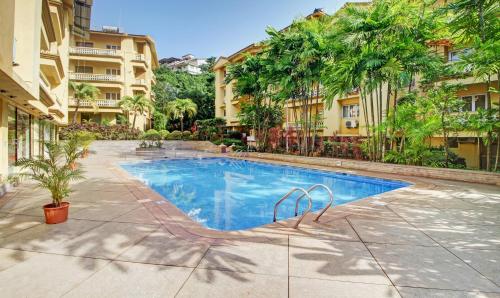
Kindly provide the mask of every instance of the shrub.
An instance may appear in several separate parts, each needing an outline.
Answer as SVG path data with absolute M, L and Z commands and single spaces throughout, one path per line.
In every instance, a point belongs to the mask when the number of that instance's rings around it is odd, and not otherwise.
M 182 132 L 175 130 L 176 131 L 172 131 L 168 136 L 168 139 L 171 140 L 181 140 L 182 138 Z
M 97 134 L 92 132 L 81 130 L 83 131 L 79 131 L 73 132 L 67 137 L 71 139 L 75 138 L 79 146 L 81 146 L 84 151 L 86 152 L 90 146 L 93 141 L 97 139 Z
M 193 140 L 198 140 L 200 139 L 200 135 L 199 131 L 196 131 L 192 133 L 191 138 Z
M 159 133 L 162 140 L 167 140 L 169 134 L 170 134 L 168 130 L 160 130 Z
M 242 138 L 242 133 L 238 131 L 234 131 L 234 130 L 232 131 L 228 131 L 227 134 L 228 138 L 231 139 L 237 139 L 241 140 Z
M 244 143 L 240 140 L 236 139 L 224 138 L 226 139 L 212 141 L 213 144 L 218 145 L 223 144 L 227 146 L 232 146 L 233 144 L 236 146 L 244 146 Z
M 59 132 L 60 139 L 65 140 L 69 139 L 71 135 L 77 132 L 84 131 L 90 132 L 95 134 L 96 139 L 101 140 L 135 140 L 139 139 L 142 134 L 140 130 L 132 128 L 126 125 L 115 125 L 107 126 L 101 125 L 94 123 L 85 123 L 83 124 L 71 124 L 66 127 L 62 128 Z
M 167 123 L 167 119 L 165 115 L 163 113 L 155 111 L 153 115 L 154 130 L 155 129 L 159 131 L 165 130 L 166 125 Z
M 151 148 L 155 147 L 160 148 L 162 145 L 161 136 L 159 132 L 154 129 L 150 129 L 144 133 L 142 137 L 143 141 L 141 142 L 140 147 L 143 148 L 147 147 Z
M 191 138 L 191 132 L 189 131 L 186 131 L 182 132 L 182 138 L 183 140 L 187 140 Z

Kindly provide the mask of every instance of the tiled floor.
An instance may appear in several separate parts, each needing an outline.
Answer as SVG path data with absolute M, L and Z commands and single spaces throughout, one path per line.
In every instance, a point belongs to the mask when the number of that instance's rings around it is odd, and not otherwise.
M 61 225 L 44 225 L 41 205 L 49 199 L 48 194 L 26 183 L 0 201 L 0 297 L 7 297 L 266 297 L 500 297 L 500 187 L 420 179 L 416 186 L 385 194 L 377 201 L 333 208 L 324 215 L 320 223 L 306 221 L 299 231 L 278 225 L 260 228 L 248 233 L 228 234 L 228 239 L 223 239 L 225 234 L 204 232 L 195 225 L 185 228 L 186 222 L 182 216 L 162 211 L 162 206 L 150 198 L 152 192 L 126 179 L 112 167 L 114 163 L 135 157 L 123 154 L 135 146 L 129 142 L 97 142 L 93 147 L 93 154 L 84 161 L 87 179 L 75 185 L 75 191 L 71 196 L 70 220 Z M 199 154 L 187 151 L 174 154 Z

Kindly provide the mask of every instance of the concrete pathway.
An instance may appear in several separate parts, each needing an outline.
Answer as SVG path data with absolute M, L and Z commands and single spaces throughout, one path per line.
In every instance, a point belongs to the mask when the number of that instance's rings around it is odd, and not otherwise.
M 76 184 L 71 199 L 70 220 L 61 225 L 44 225 L 41 205 L 49 201 L 49 194 L 25 183 L 0 201 L 0 297 L 290 297 L 500 297 L 500 187 L 418 179 L 418 187 L 406 188 L 387 195 L 389 199 L 363 206 L 357 205 L 335 208 L 326 213 L 321 223 L 306 222 L 299 231 L 273 226 L 255 230 L 266 240 L 238 239 L 208 242 L 206 237 L 185 237 L 164 224 L 165 220 L 145 207 L 143 198 L 137 196 L 129 181 L 124 181 L 111 165 L 118 161 L 138 158 L 127 154 L 136 143 L 130 142 L 96 142 L 90 157 L 84 161 L 87 179 Z M 170 155 L 196 155 L 202 153 L 186 151 L 170 152 Z

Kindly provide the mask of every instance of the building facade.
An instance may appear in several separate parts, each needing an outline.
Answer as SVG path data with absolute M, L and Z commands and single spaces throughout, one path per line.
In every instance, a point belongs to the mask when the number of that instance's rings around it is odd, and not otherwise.
M 185 72 L 196 75 L 202 73 L 202 66 L 207 64 L 207 60 L 202 58 L 197 58 L 191 54 L 186 54 L 180 58 L 172 57 L 168 58 L 164 58 L 159 61 L 161 65 L 171 69 Z
M 371 105 L 363 107 L 358 90 L 354 90 L 345 96 L 333 98 L 331 107 L 326 106 L 321 91 L 313 96 L 311 102 L 312 120 L 317 113 L 317 135 L 327 137 L 366 137 L 367 133 L 364 112 L 371 113 Z M 227 57 L 220 57 L 213 68 L 215 75 L 215 103 L 216 117 L 225 118 L 229 130 L 243 130 L 237 118 L 241 104 L 246 98 L 237 98 L 233 93 L 234 82 L 226 83 L 227 68 L 230 64 L 241 62 L 247 54 L 254 54 L 260 52 L 263 48 L 258 44 L 253 44 Z M 470 132 L 463 131 L 452 135 L 449 149 L 465 159 L 468 168 L 483 168 L 486 163 L 486 150 L 483 143 L 478 141 L 477 136 Z M 458 92 L 458 96 L 462 98 L 467 104 L 465 108 L 472 113 L 486 106 L 486 96 L 487 86 L 486 82 L 472 77 L 460 79 L 446 79 L 450 84 L 455 83 L 461 84 L 465 87 Z M 456 49 L 450 42 L 437 42 L 429 45 L 434 52 L 438 53 L 446 63 L 454 63 L 458 61 L 460 52 L 467 49 Z M 283 124 L 283 128 L 301 129 L 295 120 L 295 115 L 301 115 L 290 99 L 285 105 Z M 439 146 L 443 143 L 443 136 L 435 135 L 431 140 L 432 145 Z M 499 104 L 499 94 L 491 93 L 491 102 Z M 498 86 L 498 77 L 492 76 L 492 86 Z M 418 88 L 419 82 L 414 82 L 414 88 Z M 353 5 L 367 5 L 365 2 Z M 386 93 L 386 87 L 382 91 Z M 382 98 L 387 96 L 383 93 Z M 376 109 L 373 113 L 378 114 Z M 392 100 L 390 106 L 394 105 Z M 497 144 L 490 144 L 491 147 Z M 373 105 L 375 110 L 377 105 Z M 385 114 L 385 109 L 381 112 Z
M 99 89 L 100 93 L 97 103 L 98 110 L 94 110 L 90 103 L 84 101 L 80 103 L 76 117 L 76 122 L 92 121 L 97 123 L 118 124 L 122 119 L 123 111 L 118 105 L 118 101 L 125 96 L 130 96 L 141 94 L 151 100 L 155 100 L 151 88 L 155 81 L 153 70 L 159 66 L 154 42 L 152 38 L 146 35 L 139 35 L 123 33 L 113 27 L 104 27 L 102 31 L 90 30 L 88 38 L 82 38 L 74 34 L 70 40 L 69 59 L 69 72 L 70 80 L 79 83 L 83 82 L 93 85 Z M 141 130 L 148 129 L 151 125 L 152 114 L 146 113 L 137 117 L 135 127 Z M 76 108 L 76 101 L 73 97 L 73 92 L 69 89 L 69 118 L 73 119 Z M 132 113 L 129 117 L 133 117 Z
M 44 154 L 43 142 L 56 139 L 57 128 L 68 123 L 69 45 L 72 31 L 84 32 L 88 29 L 83 26 L 82 19 L 90 19 L 91 0 L 82 1 L 66 0 L 32 0 L 28 1 L 2 0 L 0 4 L 0 166 L 0 175 L 4 179 L 15 170 L 14 163 L 19 159 Z

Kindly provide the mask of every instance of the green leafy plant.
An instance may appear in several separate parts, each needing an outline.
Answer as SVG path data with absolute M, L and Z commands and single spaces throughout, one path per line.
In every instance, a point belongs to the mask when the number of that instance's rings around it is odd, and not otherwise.
M 78 148 L 78 143 L 76 139 L 71 139 L 65 142 L 53 143 L 55 142 L 46 142 L 44 145 L 47 153 L 46 157 L 38 156 L 34 158 L 21 158 L 16 162 L 16 166 L 20 167 L 20 171 L 27 170 L 17 175 L 20 177 L 25 177 L 33 180 L 37 182 L 39 187 L 47 189 L 51 194 L 53 207 L 58 207 L 64 199 L 68 197 L 71 192 L 70 182 L 83 179 L 83 171 L 80 167 L 76 168 L 74 164 L 81 155 L 81 153 Z
M 168 120 L 180 120 L 180 126 L 182 133 L 184 130 L 184 118 L 191 118 L 195 116 L 198 112 L 198 108 L 196 104 L 190 99 L 175 99 L 174 101 L 168 102 L 165 108 L 165 112 Z
M 160 136 L 162 140 L 166 140 L 167 139 L 169 134 L 170 134 L 168 130 L 161 130 L 159 131 L 160 135 Z
M 173 131 L 169 134 L 167 138 L 170 140 L 181 140 L 182 138 L 182 132 L 176 130 L 174 131 Z
M 182 138 L 183 140 L 187 140 L 191 139 L 191 137 L 192 133 L 189 131 L 183 131 L 182 134 Z
M 162 144 L 162 140 L 161 135 L 159 132 L 154 129 L 150 129 L 144 133 L 142 139 L 146 142 L 147 146 L 145 147 L 154 148 L 161 148 Z M 142 145 L 144 143 L 141 143 L 141 147 L 144 148 Z
M 98 110 L 97 102 L 97 97 L 100 93 L 99 88 L 87 83 L 77 83 L 69 80 L 69 87 L 73 92 L 73 96 L 76 102 L 76 106 L 73 115 L 72 123 L 75 124 L 77 119 L 77 115 L 82 101 L 86 101 L 90 103 L 94 110 L 94 112 Z
M 151 113 L 154 111 L 154 107 L 151 101 L 142 94 L 138 94 L 133 96 L 126 96 L 121 99 L 118 104 L 124 111 L 128 112 L 132 112 L 134 115 L 132 124 L 132 128 L 135 128 L 135 126 L 137 115 L 141 115 L 146 112 Z

